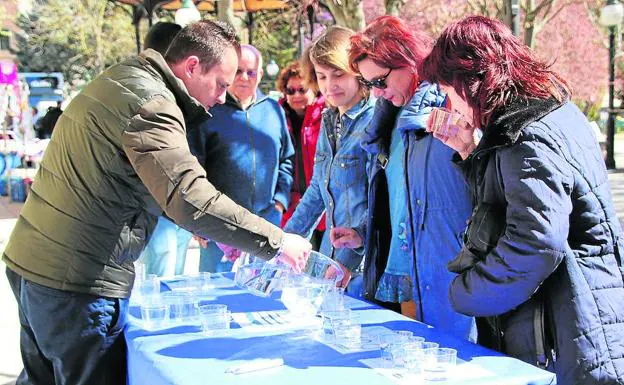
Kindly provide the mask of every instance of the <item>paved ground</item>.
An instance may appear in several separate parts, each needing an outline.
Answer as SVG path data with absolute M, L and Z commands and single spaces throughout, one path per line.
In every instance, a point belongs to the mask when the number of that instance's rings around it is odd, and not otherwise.
M 19 324 L 16 304 L 6 278 L 4 264 L 0 262 L 0 307 L 2 311 L 0 317 L 0 363 L 0 385 L 13 385 L 15 380 L 22 367 L 19 349 Z M 616 164 L 620 168 L 609 173 L 609 178 L 612 188 L 614 201 L 620 222 L 624 225 L 624 135 L 619 135 L 616 139 Z M 22 204 L 11 203 L 6 197 L 0 197 L 0 253 L 4 248 L 5 242 L 9 236 Z M 197 271 L 198 261 L 198 250 L 195 246 L 188 251 L 186 268 L 187 272 Z

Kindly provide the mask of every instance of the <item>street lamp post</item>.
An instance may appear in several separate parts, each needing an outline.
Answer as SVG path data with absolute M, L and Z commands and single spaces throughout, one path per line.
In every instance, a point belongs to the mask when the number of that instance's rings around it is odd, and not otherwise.
M 614 99 L 615 67 L 616 33 L 617 27 L 621 22 L 624 15 L 624 8 L 620 2 L 616 0 L 607 0 L 607 4 L 601 9 L 600 18 L 600 23 L 609 28 L 609 72 L 608 95 L 608 113 L 607 124 L 606 147 L 606 155 L 605 164 L 607 169 L 613 169 L 616 167 L 614 155 L 615 118 Z

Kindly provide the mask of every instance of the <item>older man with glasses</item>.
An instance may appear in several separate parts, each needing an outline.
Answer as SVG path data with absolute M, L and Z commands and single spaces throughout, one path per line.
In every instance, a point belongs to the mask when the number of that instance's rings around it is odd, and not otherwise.
M 262 93 L 258 88 L 263 74 L 261 53 L 252 45 L 243 45 L 234 81 L 228 89 L 225 104 L 214 107 L 211 111 L 213 118 L 197 128 L 189 131 L 189 141 L 191 149 L 205 169 L 209 178 L 218 189 L 226 194 L 243 207 L 277 225 L 281 222 L 282 215 L 290 200 L 290 194 L 293 177 L 293 166 L 294 150 L 290 137 L 284 112 L 277 102 Z M 199 270 L 213 272 L 230 270 L 232 265 L 231 261 L 238 256 L 238 252 L 224 247 L 225 253 L 215 242 L 207 242 L 201 250 Z

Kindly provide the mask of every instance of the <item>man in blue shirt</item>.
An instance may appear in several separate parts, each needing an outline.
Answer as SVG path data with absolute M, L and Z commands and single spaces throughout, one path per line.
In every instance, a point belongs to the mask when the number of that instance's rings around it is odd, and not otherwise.
M 243 45 L 235 79 L 228 91 L 225 104 L 216 106 L 211 109 L 213 117 L 197 128 L 189 130 L 188 136 L 191 149 L 206 170 L 209 179 L 218 190 L 226 194 L 243 207 L 279 226 L 284 209 L 289 203 L 291 185 L 293 180 L 293 168 L 294 150 L 289 134 L 284 111 L 277 102 L 262 93 L 258 88 L 263 74 L 261 53 L 252 45 Z M 207 247 L 201 249 L 199 271 L 229 271 L 232 263 L 223 258 L 223 253 L 215 243 L 208 242 Z

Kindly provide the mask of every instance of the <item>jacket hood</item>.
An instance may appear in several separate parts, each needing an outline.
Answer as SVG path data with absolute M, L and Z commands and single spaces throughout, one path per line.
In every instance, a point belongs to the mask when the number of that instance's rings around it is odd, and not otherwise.
M 211 116 L 205 108 L 200 104 L 198 100 L 191 96 L 183 82 L 175 76 L 161 54 L 152 49 L 147 49 L 140 53 L 139 57 L 149 62 L 152 67 L 160 74 L 169 88 L 175 96 L 177 104 L 182 110 L 188 122 L 193 122 L 199 119 L 204 119 Z
M 411 131 L 418 131 L 424 134 L 426 127 L 428 116 L 433 106 L 438 106 L 443 104 L 446 97 L 438 85 L 423 81 L 419 85 L 415 93 L 406 105 L 398 108 L 386 100 L 380 98 L 376 106 L 376 109 L 370 124 L 365 131 L 365 135 L 361 145 L 367 152 L 375 154 L 382 153 L 387 155 L 389 147 L 391 134 L 395 126 L 403 133 Z
M 560 102 L 554 98 L 543 99 L 527 98 L 516 98 L 508 105 L 494 112 L 487 127 L 485 128 L 483 137 L 478 147 L 477 151 L 487 150 L 496 147 L 514 144 L 518 139 L 523 129 L 532 123 L 539 120 L 551 112 L 557 109 L 567 102 L 566 100 Z

